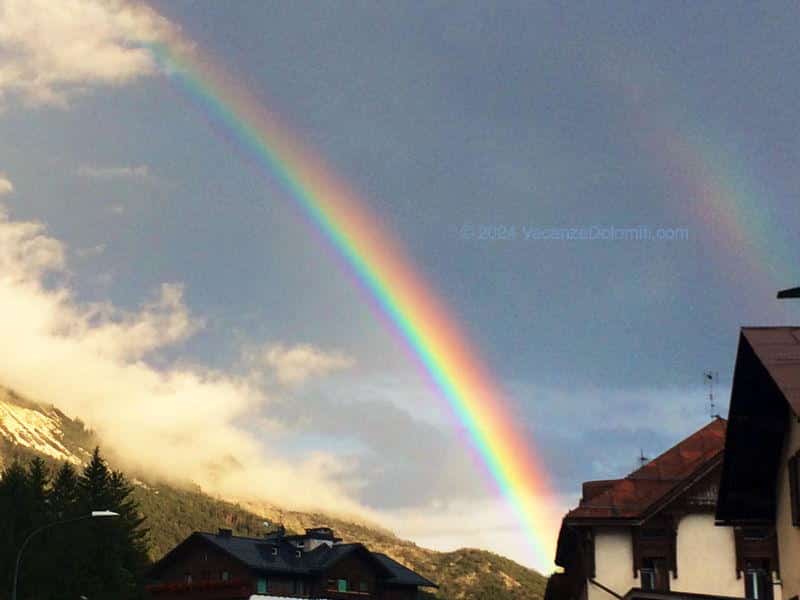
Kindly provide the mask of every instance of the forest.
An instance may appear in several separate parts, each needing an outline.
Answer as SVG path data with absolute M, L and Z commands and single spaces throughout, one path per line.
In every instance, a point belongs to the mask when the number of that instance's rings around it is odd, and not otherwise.
M 0 599 L 12 599 L 15 567 L 18 557 L 17 600 L 133 600 L 145 597 L 144 575 L 149 563 L 146 526 L 132 495 L 133 487 L 123 473 L 110 468 L 97 448 L 89 461 L 80 471 L 67 462 L 54 471 L 40 458 L 36 457 L 25 463 L 15 460 L 6 466 L 0 475 Z M 115 516 L 92 516 L 93 511 L 111 511 Z

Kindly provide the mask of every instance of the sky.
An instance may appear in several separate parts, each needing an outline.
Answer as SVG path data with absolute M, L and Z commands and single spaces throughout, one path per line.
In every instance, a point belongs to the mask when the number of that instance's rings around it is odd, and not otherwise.
M 800 284 L 798 139 L 796 121 L 800 12 L 793 3 L 602 4 L 298 2 L 179 0 L 147 4 L 90 0 L 0 0 L 0 331 L 17 346 L 0 367 L 0 382 L 82 418 L 127 466 L 157 477 L 192 480 L 215 494 L 332 511 L 378 522 L 432 548 L 483 547 L 548 572 L 552 565 L 534 557 L 517 520 L 483 472 L 443 397 L 428 384 L 406 347 L 296 209 L 274 174 L 262 168 L 157 65 L 148 47 L 177 31 L 227 70 L 363 199 L 433 287 L 507 397 L 507 409 L 552 481 L 546 501 L 560 515 L 578 500 L 582 480 L 620 477 L 635 468 L 640 452 L 653 457 L 709 421 L 704 369 L 718 371 L 717 410 L 725 415 L 739 326 L 797 324 L 800 305 L 775 300 L 776 290 Z M 557 531 L 540 532 L 552 545 Z

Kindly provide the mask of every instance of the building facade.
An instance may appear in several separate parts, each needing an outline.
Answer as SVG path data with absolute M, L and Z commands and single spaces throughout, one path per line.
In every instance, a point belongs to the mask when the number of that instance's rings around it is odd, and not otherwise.
M 746 597 L 771 600 L 775 597 L 755 596 L 748 587 L 741 551 L 750 541 L 745 542 L 739 529 L 715 525 L 715 510 L 723 462 L 726 421 L 718 418 L 622 480 L 584 482 L 581 503 L 564 518 L 559 536 L 556 562 L 564 571 L 551 577 L 545 600 L 607 600 L 644 593 L 652 597 L 692 597 L 696 595 L 719 597 Z M 758 543 L 774 546 L 774 539 L 760 539 Z
M 784 598 L 796 599 L 800 594 L 800 473 L 800 327 L 749 327 L 741 330 L 734 372 L 724 466 L 717 512 L 718 521 L 744 531 L 761 530 L 774 533 L 777 541 L 776 556 L 767 556 L 767 552 L 752 551 L 747 559 L 750 579 L 756 584 L 760 573 L 765 569 L 778 570 L 780 574 L 779 587 Z
M 282 531 L 260 538 L 234 536 L 230 530 L 222 529 L 216 534 L 195 532 L 156 563 L 150 571 L 148 591 L 156 600 L 233 600 L 293 598 L 388 600 L 416 600 L 421 588 L 437 587 L 433 583 L 383 554 L 371 552 L 361 543 L 343 544 L 329 528 L 306 529 L 305 534 L 287 536 Z

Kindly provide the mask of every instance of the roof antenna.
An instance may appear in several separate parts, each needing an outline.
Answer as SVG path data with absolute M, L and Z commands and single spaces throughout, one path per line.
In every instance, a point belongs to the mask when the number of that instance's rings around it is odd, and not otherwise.
M 640 455 L 638 459 L 640 468 L 644 467 L 650 460 L 650 459 L 643 454 L 643 449 L 640 448 Z
M 720 417 L 716 409 L 714 390 L 715 383 L 718 381 L 718 372 L 706 369 L 703 374 L 704 381 L 708 389 L 709 411 L 710 417 L 712 420 Z

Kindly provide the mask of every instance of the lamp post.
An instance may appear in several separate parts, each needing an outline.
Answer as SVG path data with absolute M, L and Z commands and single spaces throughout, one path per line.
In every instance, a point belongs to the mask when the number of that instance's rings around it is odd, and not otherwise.
M 17 586 L 19 570 L 23 553 L 30 540 L 41 532 L 56 526 L 72 523 L 92 518 L 115 517 L 120 515 L 115 512 L 107 510 L 97 510 L 85 515 L 74 518 L 47 524 L 36 529 L 29 534 L 23 542 L 17 555 L 13 581 L 11 600 L 17 600 Z

